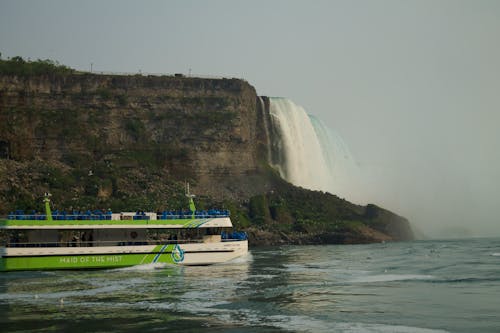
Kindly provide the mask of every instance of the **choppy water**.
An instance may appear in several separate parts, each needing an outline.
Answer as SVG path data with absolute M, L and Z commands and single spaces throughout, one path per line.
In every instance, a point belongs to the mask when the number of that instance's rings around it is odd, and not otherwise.
M 0 274 L 0 329 L 7 332 L 52 331 L 110 332 L 117 331 L 166 332 L 448 332 L 500 332 L 500 239 L 477 239 L 454 241 L 428 241 L 349 246 L 294 246 L 254 249 L 249 256 L 229 264 L 201 267 L 173 267 L 141 266 L 124 269 L 89 271 L 25 272 Z

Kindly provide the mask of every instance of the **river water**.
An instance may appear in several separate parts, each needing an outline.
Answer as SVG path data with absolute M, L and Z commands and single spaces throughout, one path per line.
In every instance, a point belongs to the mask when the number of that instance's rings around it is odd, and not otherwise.
M 3 332 L 59 331 L 86 332 L 307 332 L 500 332 L 500 239 L 471 239 L 447 241 L 423 241 L 364 245 L 288 246 L 252 249 L 248 256 L 226 264 L 202 267 L 140 266 L 122 269 L 85 271 L 18 272 L 0 273 L 0 327 Z

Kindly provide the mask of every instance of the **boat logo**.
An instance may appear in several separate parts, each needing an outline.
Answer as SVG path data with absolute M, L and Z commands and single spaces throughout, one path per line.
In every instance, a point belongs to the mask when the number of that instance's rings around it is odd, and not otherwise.
M 174 262 L 177 263 L 182 262 L 184 259 L 184 252 L 178 244 L 177 243 L 172 251 L 171 256 Z

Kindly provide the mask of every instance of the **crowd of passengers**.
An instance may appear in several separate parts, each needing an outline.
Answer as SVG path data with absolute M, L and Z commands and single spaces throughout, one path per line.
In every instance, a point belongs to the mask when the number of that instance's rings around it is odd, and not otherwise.
M 74 210 L 70 212 L 54 210 L 52 213 L 52 220 L 112 220 L 112 210 L 96 210 L 78 211 Z M 7 219 L 14 220 L 45 220 L 47 216 L 43 213 L 41 213 L 34 210 L 26 214 L 23 210 L 17 210 L 14 212 L 10 212 Z M 173 210 L 171 211 L 167 211 L 157 212 L 157 219 L 160 220 L 192 218 L 194 213 L 191 211 Z M 210 210 L 202 210 L 194 212 L 195 217 L 198 218 L 226 217 L 230 215 L 229 210 L 222 210 L 212 209 Z M 148 220 L 151 218 L 143 211 L 137 211 L 133 218 L 135 220 Z

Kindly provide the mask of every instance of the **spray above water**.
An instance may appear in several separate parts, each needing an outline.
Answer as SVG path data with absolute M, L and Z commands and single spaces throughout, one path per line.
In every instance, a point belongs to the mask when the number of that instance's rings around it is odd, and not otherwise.
M 467 205 L 456 205 L 457 200 L 466 200 L 467 196 L 459 194 L 445 195 L 446 191 L 438 192 L 436 188 L 428 185 L 431 179 L 438 184 L 446 184 L 448 178 L 438 179 L 430 173 L 426 175 L 431 178 L 416 182 L 410 175 L 411 165 L 405 172 L 405 176 L 401 178 L 401 171 L 396 169 L 397 165 L 392 170 L 390 164 L 385 166 L 373 165 L 358 165 L 340 135 L 290 100 L 283 98 L 270 98 L 268 107 L 270 119 L 269 130 L 270 144 L 269 162 L 280 173 L 281 177 L 293 184 L 309 189 L 325 191 L 357 204 L 363 205 L 373 203 L 402 215 L 420 227 L 419 237 L 464 238 L 481 235 L 488 236 L 498 233 L 493 225 L 495 217 L 490 217 L 493 199 L 484 202 L 481 210 L 471 204 L 480 205 L 479 199 L 475 197 L 467 200 Z M 455 189 L 459 189 L 460 182 L 450 183 Z M 436 193 L 443 193 L 442 197 L 437 198 Z M 489 219 L 485 219 L 482 214 L 486 214 Z M 450 169 L 449 174 L 453 173 L 455 169 Z
M 272 129 L 270 163 L 280 174 L 286 180 L 298 186 L 314 190 L 319 190 L 332 193 L 349 200 L 360 203 L 364 200 L 361 189 L 361 173 L 347 146 L 339 135 L 314 116 L 308 115 L 305 110 L 288 99 L 282 98 L 271 98 L 269 107 Z

